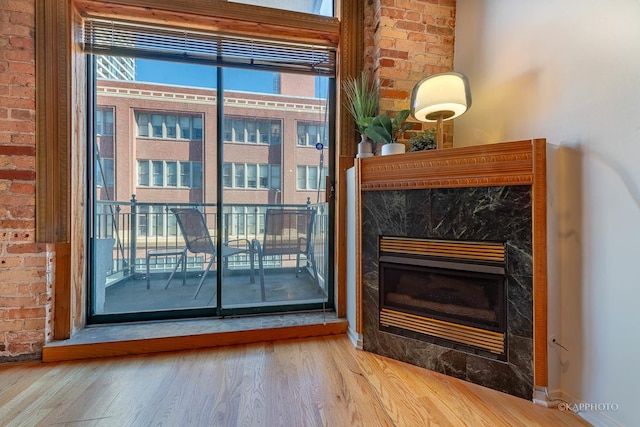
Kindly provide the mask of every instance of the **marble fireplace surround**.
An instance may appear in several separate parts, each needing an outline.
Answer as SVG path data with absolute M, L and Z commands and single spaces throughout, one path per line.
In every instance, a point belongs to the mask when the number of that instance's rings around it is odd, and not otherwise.
M 358 159 L 356 165 L 358 230 L 357 259 L 361 260 L 356 270 L 357 289 L 356 300 L 357 308 L 356 331 L 363 335 L 363 349 L 531 400 L 534 387 L 547 387 L 546 324 L 546 178 L 545 139 L 523 141 L 408 153 L 401 155 Z M 500 361 L 379 330 L 378 240 L 380 235 L 437 239 L 505 241 L 508 250 L 507 275 L 507 361 Z

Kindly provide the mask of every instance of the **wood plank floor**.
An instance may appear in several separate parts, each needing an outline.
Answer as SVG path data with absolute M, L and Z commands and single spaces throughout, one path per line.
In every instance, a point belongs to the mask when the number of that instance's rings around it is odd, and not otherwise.
M 335 336 L 223 347 L 212 349 L 74 362 L 15 364 L 0 367 L 0 426 L 287 426 L 579 426 L 588 425 L 574 414 L 537 406 L 531 402 L 406 364 L 354 349 L 347 337 Z

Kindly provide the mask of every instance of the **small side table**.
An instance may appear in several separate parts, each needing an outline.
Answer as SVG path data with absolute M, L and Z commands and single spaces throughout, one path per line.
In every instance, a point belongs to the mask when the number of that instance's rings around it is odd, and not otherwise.
M 179 266 L 182 265 L 183 286 L 186 282 L 186 258 L 187 248 L 177 248 L 175 249 L 152 249 L 147 251 L 146 262 L 146 271 L 147 289 L 150 289 L 150 261 L 151 257 L 158 257 L 179 256 L 178 260 L 172 271 L 166 284 L 165 289 L 168 287 Z

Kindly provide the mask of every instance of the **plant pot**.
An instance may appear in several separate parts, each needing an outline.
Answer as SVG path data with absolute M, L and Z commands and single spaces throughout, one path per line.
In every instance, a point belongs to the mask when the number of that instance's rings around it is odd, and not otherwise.
M 383 145 L 381 151 L 381 155 L 388 155 L 401 154 L 405 153 L 405 149 L 406 149 L 405 145 L 400 143 L 389 143 Z
M 356 158 L 372 157 L 373 156 L 372 147 L 372 142 L 371 142 L 364 136 L 362 136 L 361 141 L 358 145 L 358 152 L 356 156 Z

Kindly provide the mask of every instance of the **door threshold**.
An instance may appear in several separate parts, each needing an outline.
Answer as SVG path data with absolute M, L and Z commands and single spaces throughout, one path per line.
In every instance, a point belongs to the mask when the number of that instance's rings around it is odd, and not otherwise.
M 77 332 L 71 339 L 49 342 L 42 349 L 42 362 L 50 362 L 134 355 L 163 352 L 199 349 L 231 345 L 340 334 L 346 334 L 347 322 L 345 318 L 338 318 L 334 312 L 306 312 L 298 313 L 277 314 L 207 319 L 192 319 L 89 326 Z

